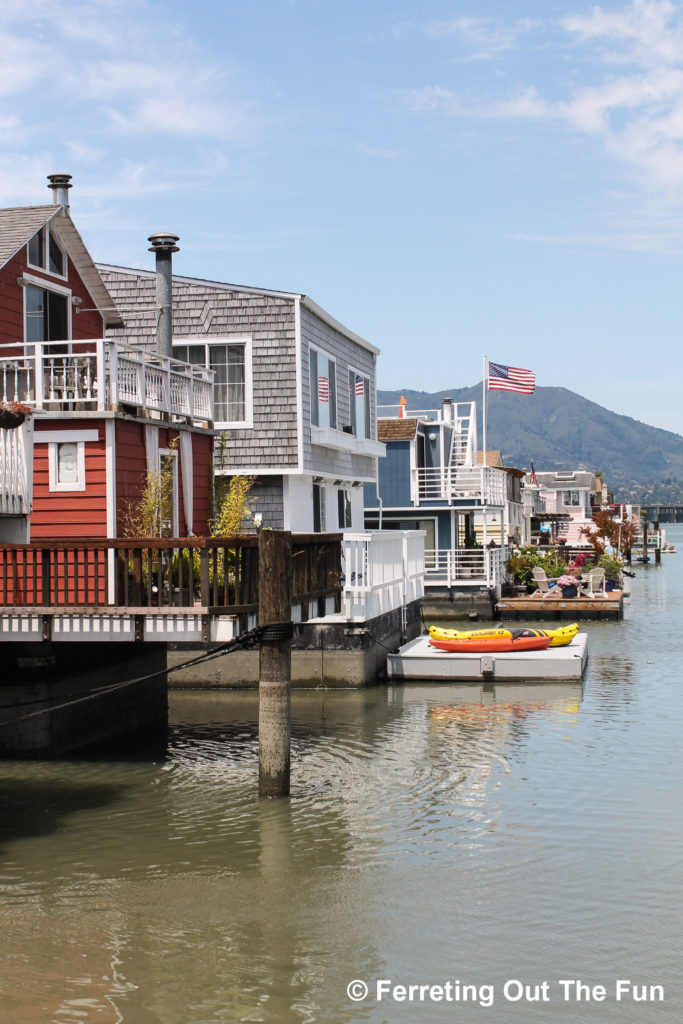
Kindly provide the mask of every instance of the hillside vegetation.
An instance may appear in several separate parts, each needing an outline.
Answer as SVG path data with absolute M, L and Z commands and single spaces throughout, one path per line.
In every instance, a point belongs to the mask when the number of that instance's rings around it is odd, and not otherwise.
M 500 449 L 505 465 L 528 469 L 532 461 L 536 471 L 568 470 L 583 469 L 602 472 L 617 501 L 647 502 L 658 501 L 683 502 L 683 436 L 611 412 L 563 387 L 540 387 L 530 396 L 494 391 L 488 393 L 487 448 Z M 476 402 L 478 411 L 479 446 L 482 444 L 481 425 L 482 384 L 474 387 L 429 393 L 412 391 L 378 391 L 379 406 L 398 403 L 401 393 L 405 396 L 409 409 L 439 408 L 444 397 L 459 402 Z

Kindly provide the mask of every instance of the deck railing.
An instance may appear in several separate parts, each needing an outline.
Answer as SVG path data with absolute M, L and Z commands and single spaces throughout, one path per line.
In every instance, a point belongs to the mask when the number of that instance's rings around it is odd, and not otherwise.
M 502 470 L 491 467 L 442 466 L 429 468 L 420 468 L 413 470 L 413 485 L 412 492 L 416 498 L 415 504 L 432 501 L 465 501 L 500 507 L 505 505 L 507 492 L 507 474 Z
M 135 608 L 139 609 L 198 608 L 209 614 L 250 616 L 258 612 L 258 536 L 249 535 L 230 538 L 83 540 L 45 540 L 26 545 L 5 545 L 0 548 L 0 606 L 24 610 Z M 292 539 L 292 601 L 302 606 L 302 618 L 308 618 L 310 602 L 333 597 L 339 605 L 341 589 L 341 535 L 293 534 Z
M 18 401 L 38 409 L 78 411 L 119 409 L 127 406 L 208 423 L 213 423 L 213 371 L 204 367 L 169 358 L 144 347 L 111 339 L 96 339 L 91 341 L 47 342 L 25 345 L 0 345 L 0 401 Z
M 422 597 L 424 593 L 424 531 L 389 531 L 348 532 L 343 535 L 344 609 L 346 617 L 352 621 L 369 619 L 388 611 L 401 608 Z
M 425 551 L 425 586 L 493 587 L 504 582 L 506 574 L 506 566 L 510 551 L 506 545 L 502 547 L 474 548 L 430 549 Z

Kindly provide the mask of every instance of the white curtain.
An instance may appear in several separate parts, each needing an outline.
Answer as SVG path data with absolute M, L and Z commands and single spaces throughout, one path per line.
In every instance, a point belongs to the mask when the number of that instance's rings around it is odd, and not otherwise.
M 160 473 L 159 434 L 159 428 L 153 425 L 146 424 L 145 427 L 145 440 L 147 471 L 149 477 Z
M 187 531 L 187 536 L 193 536 L 193 467 L 192 444 L 192 433 L 187 430 L 180 430 L 180 452 L 184 515 Z

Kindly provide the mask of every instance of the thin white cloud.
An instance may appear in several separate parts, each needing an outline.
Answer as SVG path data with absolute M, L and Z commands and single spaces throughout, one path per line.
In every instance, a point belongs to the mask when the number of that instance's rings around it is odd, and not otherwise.
M 520 36 L 536 28 L 539 22 L 529 19 L 520 19 L 511 24 L 501 22 L 488 17 L 462 15 L 444 19 L 431 20 L 423 23 L 403 22 L 395 27 L 395 35 L 402 35 L 419 33 L 431 38 L 443 39 L 455 38 L 462 44 L 463 52 L 458 55 L 460 59 L 477 60 L 489 60 L 504 52 L 516 49 L 519 44 Z

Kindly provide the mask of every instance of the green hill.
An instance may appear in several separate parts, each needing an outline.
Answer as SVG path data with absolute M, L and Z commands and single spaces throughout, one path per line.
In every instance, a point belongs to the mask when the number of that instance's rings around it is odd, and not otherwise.
M 500 449 L 505 465 L 528 469 L 532 461 L 536 471 L 587 469 L 602 472 L 617 501 L 648 502 L 683 502 L 683 436 L 650 426 L 626 416 L 616 414 L 562 387 L 540 387 L 530 396 L 494 391 L 488 393 L 487 448 Z M 481 421 L 482 386 L 427 393 L 405 389 L 401 391 L 378 391 L 379 406 L 397 404 L 402 393 L 410 409 L 439 408 L 443 399 L 450 397 L 456 402 L 477 402 L 479 422 L 479 444 L 482 444 Z

